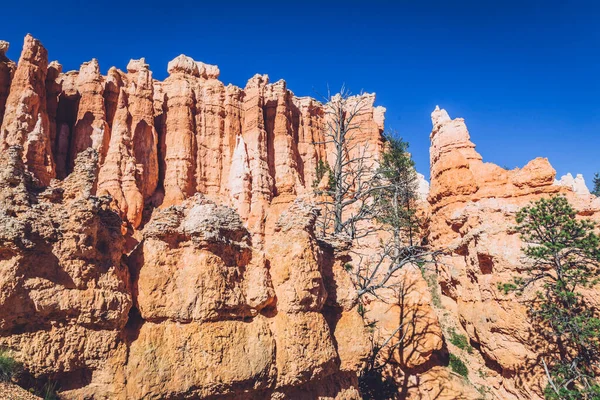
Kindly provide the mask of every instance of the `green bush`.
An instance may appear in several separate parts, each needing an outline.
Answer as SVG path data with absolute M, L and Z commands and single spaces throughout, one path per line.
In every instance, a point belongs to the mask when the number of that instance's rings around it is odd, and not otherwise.
M 465 335 L 459 334 L 453 328 L 449 331 L 450 333 L 449 342 L 456 346 L 457 347 L 462 350 L 466 350 L 469 354 L 473 354 L 473 349 L 469 342 L 468 338 Z
M 441 299 L 439 292 L 439 288 L 437 279 L 437 275 L 435 273 L 427 272 L 425 268 L 421 268 L 421 272 L 422 276 L 425 280 L 430 290 L 433 305 L 437 308 L 442 308 L 442 304 Z
M 547 199 L 543 198 L 522 208 L 517 214 L 515 228 L 526 245 L 523 249 L 523 264 L 519 269 L 522 273 L 514 277 L 513 281 L 504 285 L 505 292 L 514 292 L 518 295 L 524 293 L 534 282 L 539 288 L 532 297 L 523 303 L 528 305 L 528 315 L 543 347 L 539 351 L 549 382 L 545 392 L 546 400 L 560 400 L 600 399 L 597 368 L 600 362 L 600 313 L 595 307 L 588 304 L 584 292 L 597 285 L 600 272 L 600 237 L 596 233 L 597 225 L 594 221 L 578 217 L 578 212 L 564 196 L 554 196 Z
M 21 367 L 20 363 L 16 361 L 4 350 L 0 350 L 0 381 L 7 381 L 11 380 Z
M 468 375 L 468 369 L 464 362 L 459 358 L 456 356 L 450 353 L 449 358 L 449 365 L 452 371 L 466 378 Z

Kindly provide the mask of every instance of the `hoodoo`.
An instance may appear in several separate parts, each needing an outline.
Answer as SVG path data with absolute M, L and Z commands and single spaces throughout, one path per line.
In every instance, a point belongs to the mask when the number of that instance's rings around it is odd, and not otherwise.
M 502 286 L 523 271 L 523 241 L 514 225 L 517 212 L 530 202 L 554 195 L 565 196 L 577 211 L 572 218 L 600 221 L 600 199 L 590 194 L 580 175 L 558 179 L 547 158 L 535 158 L 522 168 L 508 170 L 482 160 L 464 122 L 436 106 L 431 115 L 430 184 L 415 171 L 405 146 L 383 135 L 385 108 L 375 105 L 375 94 L 332 97 L 329 103 L 294 95 L 283 80 L 271 83 L 267 75 L 255 74 L 243 88 L 221 83 L 219 67 L 199 62 L 182 54 L 168 63 L 168 78 L 156 81 L 145 58 L 131 60 L 124 71 L 112 66 L 104 76 L 96 58 L 82 64 L 80 70 L 63 72 L 39 41 L 27 35 L 17 64 L 6 58 L 7 42 L 0 41 L 0 357 L 9 357 L 23 367 L 13 381 L 35 389 L 50 384 L 64 399 L 349 399 L 378 398 L 371 390 L 394 390 L 390 398 L 441 399 L 471 398 L 540 399 L 549 380 L 538 359 L 539 339 L 532 330 L 526 305 Z M 393 232 L 373 228 L 396 203 L 380 193 L 385 157 L 395 144 L 415 195 L 404 197 L 408 219 L 420 219 L 406 247 L 389 249 L 406 234 L 404 225 Z M 338 145 L 331 102 L 345 100 L 336 117 L 353 115 L 348 148 Z M 336 195 L 344 200 L 334 218 L 350 220 L 347 231 L 329 233 L 323 205 Z M 382 254 L 404 266 L 368 264 Z M 598 306 L 598 289 L 590 289 L 583 295 Z M 426 253 L 430 269 L 412 257 L 418 251 Z M 331 169 L 359 165 L 344 176 Z M 361 228 L 373 235 L 351 236 Z M 398 215 L 388 216 L 388 224 L 398 223 Z M 406 188 L 398 184 L 394 196 Z
M 351 280 L 332 278 L 344 271 L 341 262 L 315 238 L 315 212 L 310 204 L 317 163 L 328 155 L 323 136 L 326 116 L 322 104 L 313 99 L 295 97 L 283 81 L 270 84 L 267 75 L 254 75 L 243 89 L 219 82 L 219 68 L 181 55 L 169 63 L 167 80 L 156 81 L 144 59 L 130 61 L 125 72 L 113 67 L 103 77 L 97 59 L 84 63 L 78 71 L 62 72 L 58 63 L 48 64 L 47 51 L 37 39 L 27 35 L 18 65 L 3 56 L 9 43 L 0 42 L 1 172 L 0 222 L 4 228 L 0 240 L 2 294 L 0 298 L 0 346 L 10 349 L 34 378 L 59 382 L 61 397 L 126 399 L 228 396 L 232 398 L 296 398 L 306 395 L 358 398 L 357 370 L 369 350 L 367 333 L 353 297 L 347 299 L 335 293 L 353 293 Z M 373 107 L 374 95 L 365 95 L 358 99 L 368 105 L 360 116 L 362 139 L 378 152 L 383 126 L 383 110 Z

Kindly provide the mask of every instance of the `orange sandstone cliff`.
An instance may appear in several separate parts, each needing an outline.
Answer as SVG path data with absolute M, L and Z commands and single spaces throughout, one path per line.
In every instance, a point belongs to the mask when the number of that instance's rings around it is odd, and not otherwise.
M 582 216 L 600 221 L 600 200 L 582 188 L 555 181 L 555 171 L 546 158 L 536 158 L 520 169 L 506 170 L 491 163 L 485 163 L 475 149 L 463 119 L 451 119 L 445 110 L 436 108 L 431 115 L 433 127 L 431 134 L 431 186 L 429 196 L 430 211 L 429 242 L 436 247 L 447 249 L 450 253 L 438 266 L 438 280 L 441 291 L 440 319 L 466 335 L 475 349 L 473 356 L 449 344 L 450 351 L 469 361 L 470 380 L 491 398 L 512 399 L 540 399 L 546 383 L 541 363 L 538 358 L 540 339 L 533 330 L 524 305 L 514 295 L 505 295 L 497 284 L 509 282 L 521 272 L 523 263 L 521 249 L 524 245 L 514 228 L 516 212 L 531 201 L 555 194 L 564 194 Z M 592 291 L 589 298 L 597 304 L 598 294 Z
M 570 176 L 555 182 L 555 172 L 546 159 L 536 158 L 523 168 L 510 171 L 482 161 L 462 119 L 451 119 L 443 109 L 432 113 L 431 154 L 431 187 L 421 181 L 422 210 L 429 218 L 427 242 L 447 252 L 434 273 L 423 277 L 417 268 L 407 268 L 396 278 L 410 288 L 401 306 L 370 300 L 362 311 L 346 265 L 352 256 L 344 245 L 322 242 L 315 234 L 316 209 L 311 205 L 317 164 L 332 155 L 323 137 L 327 119 L 323 104 L 309 97 L 295 97 L 282 80 L 271 84 L 266 75 L 254 75 L 243 88 L 219 82 L 219 68 L 180 55 L 168 64 L 169 78 L 157 82 L 144 59 L 130 61 L 125 71 L 112 67 L 104 77 L 96 60 L 84 63 L 78 71 L 63 72 L 58 62 L 48 62 L 47 52 L 39 41 L 27 35 L 18 64 L 5 58 L 8 43 L 0 41 L 0 345 L 15 355 L 33 380 L 57 382 L 62 398 L 125 399 L 167 398 L 254 399 L 360 399 L 358 376 L 375 342 L 395 331 L 399 319 L 416 320 L 407 336 L 412 339 L 392 354 L 392 378 L 398 382 L 401 398 L 432 399 L 479 398 L 538 399 L 544 378 L 535 362 L 535 341 L 522 306 L 514 298 L 498 292 L 497 283 L 509 280 L 519 269 L 521 242 L 512 228 L 516 211 L 529 201 L 555 193 L 565 193 L 583 215 L 600 219 L 600 202 Z M 374 157 L 381 150 L 384 108 L 374 106 L 374 94 L 355 98 L 366 103 L 357 119 L 361 128 L 356 140 Z M 448 353 L 457 354 L 469 364 L 468 380 L 448 371 Z M 446 339 L 452 331 L 466 334 L 473 350 L 458 349 Z M 379 322 L 374 330 L 362 318 Z
M 39 41 L 27 35 L 18 64 L 5 58 L 6 41 L 0 46 L 0 103 L 3 117 L 0 132 L 0 286 L 0 345 L 10 350 L 33 379 L 56 381 L 63 398 L 139 399 L 144 398 L 359 398 L 357 373 L 370 349 L 369 338 L 357 309 L 357 296 L 337 254 L 314 236 L 316 211 L 309 202 L 318 161 L 326 159 L 327 145 L 321 145 L 326 115 L 315 99 L 295 97 L 282 80 L 271 85 L 266 75 L 256 75 L 242 88 L 220 82 L 218 68 L 181 55 L 168 64 L 169 77 L 164 82 L 155 81 L 144 59 L 130 61 L 125 72 L 112 67 L 104 77 L 96 60 L 84 63 L 78 71 L 62 72 L 59 63 L 48 63 L 47 52 Z M 360 97 L 368 106 L 360 117 L 363 138 L 375 152 L 380 148 L 384 110 L 373 107 L 374 95 Z

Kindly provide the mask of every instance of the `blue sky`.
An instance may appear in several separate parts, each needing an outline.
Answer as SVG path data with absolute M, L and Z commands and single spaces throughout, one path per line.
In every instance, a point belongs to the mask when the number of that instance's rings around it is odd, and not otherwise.
M 313 95 L 327 87 L 338 88 L 344 83 L 355 92 L 362 90 L 377 93 L 377 104 L 387 107 L 386 125 L 408 140 L 419 170 L 428 176 L 430 113 L 437 104 L 449 111 L 451 117 L 464 117 L 483 160 L 510 167 L 521 167 L 529 160 L 539 156 L 547 157 L 560 175 L 568 172 L 583 173 L 589 186 L 594 172 L 600 169 L 600 1 L 522 1 L 323 1 L 201 2 L 83 2 L 69 1 L 53 2 L 32 0 L 7 2 L 3 6 L 0 39 L 11 41 L 10 58 L 17 60 L 24 35 L 29 32 L 41 40 L 49 51 L 50 58 L 60 60 L 65 70 L 76 69 L 83 62 L 96 57 L 105 73 L 111 65 L 124 69 L 130 58 L 145 57 L 157 79 L 165 78 L 167 62 L 182 52 L 197 60 L 219 65 L 223 82 L 243 86 L 254 73 L 267 73 L 273 82 L 283 77 L 296 95 Z

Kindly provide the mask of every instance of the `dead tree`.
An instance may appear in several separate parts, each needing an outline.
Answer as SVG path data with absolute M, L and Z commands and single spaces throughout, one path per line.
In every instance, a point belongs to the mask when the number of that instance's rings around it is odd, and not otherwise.
M 356 252 L 356 257 L 359 261 L 352 274 L 354 283 L 358 293 L 359 298 L 364 295 L 369 294 L 377 299 L 381 297 L 377 294 L 385 289 L 390 289 L 395 290 L 399 284 L 394 278 L 401 269 L 409 265 L 415 265 L 421 268 L 426 264 L 435 264 L 442 253 L 441 251 L 431 251 L 425 246 L 415 246 L 411 245 L 403 246 L 399 246 L 393 238 L 385 242 L 380 242 L 380 248 L 375 256 L 365 256 Z
M 423 223 L 416 213 L 418 198 L 418 182 L 413 160 L 407 150 L 409 145 L 401 139 L 389 134 L 385 136 L 386 142 L 375 172 L 371 180 L 369 211 L 373 217 L 373 221 L 379 234 L 380 240 L 377 253 L 366 256 L 357 253 L 355 257 L 360 261 L 354 270 L 354 280 L 360 297 L 368 293 L 376 297 L 379 290 L 390 288 L 394 283 L 394 274 L 407 265 L 412 264 L 421 267 L 427 264 L 435 263 L 440 252 L 429 249 L 417 236 Z
M 324 141 L 315 143 L 330 145 L 333 152 L 333 166 L 326 165 L 328 175 L 328 185 L 317 192 L 324 197 L 321 202 L 322 210 L 322 215 L 320 223 L 323 236 L 332 233 L 336 236 L 342 235 L 351 240 L 357 239 L 367 235 L 372 231 L 368 227 L 363 230 L 359 230 L 360 221 L 365 221 L 373 218 L 373 207 L 372 194 L 376 188 L 373 185 L 374 165 L 376 161 L 372 157 L 369 151 L 368 142 L 361 142 L 357 140 L 356 135 L 361 129 L 358 117 L 368 109 L 369 105 L 365 98 L 360 94 L 354 97 L 343 85 L 340 93 L 335 95 L 328 94 L 325 98 L 325 123 Z

